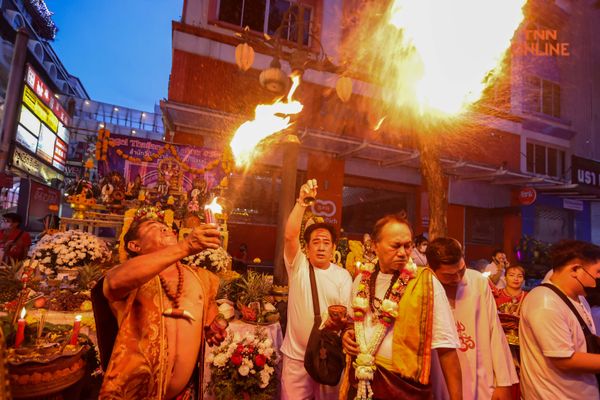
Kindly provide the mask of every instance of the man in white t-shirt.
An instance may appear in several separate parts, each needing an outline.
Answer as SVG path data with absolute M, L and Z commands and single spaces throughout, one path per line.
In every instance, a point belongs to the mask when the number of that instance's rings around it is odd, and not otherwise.
M 389 293 L 393 292 L 394 282 L 407 282 L 397 308 L 397 316 L 393 325 L 386 328 L 385 335 L 375 353 L 375 370 L 371 385 L 374 399 L 431 398 L 430 370 L 431 366 L 431 349 L 435 349 L 439 357 L 443 372 L 443 378 L 447 383 L 451 399 L 462 399 L 461 374 L 458 357 L 456 350 L 460 345 L 450 307 L 442 286 L 429 268 L 417 268 L 409 258 L 413 247 L 412 233 L 409 223 L 404 215 L 397 214 L 384 217 L 375 223 L 373 239 L 379 263 L 371 275 L 368 285 L 361 282 L 361 274 L 356 278 L 353 287 L 353 297 L 355 305 L 360 303 L 358 293 L 365 290 L 365 286 L 372 286 L 374 293 L 369 289 L 368 311 L 364 317 L 364 338 L 360 336 L 363 328 L 357 327 L 344 333 L 343 342 L 346 352 L 356 357 L 362 351 L 356 340 L 371 344 L 378 329 L 378 320 L 385 311 L 383 305 L 390 300 Z M 430 305 L 420 308 L 417 303 Z M 374 312 L 377 319 L 373 318 Z
M 496 400 L 511 400 L 511 386 L 519 382 L 509 346 L 499 319 L 496 304 L 487 278 L 477 271 L 466 268 L 461 244 L 453 238 L 439 237 L 430 243 L 427 250 L 427 257 L 429 264 L 444 287 L 451 306 L 461 344 L 458 353 L 462 375 L 463 400 L 489 399 Z M 436 400 L 448 399 L 447 391 L 442 382 L 434 388 Z
M 502 289 L 506 287 L 505 271 L 509 264 L 507 257 L 503 250 L 497 250 L 493 251 L 492 262 L 485 267 L 484 272 L 490 272 L 489 278 L 494 284 L 498 289 Z
M 302 253 L 299 239 L 303 215 L 307 206 L 306 197 L 316 197 L 317 184 L 315 180 L 310 180 L 301 187 L 299 197 L 288 218 L 285 230 L 284 259 L 288 275 L 289 289 L 286 333 L 281 350 L 283 354 L 282 385 L 282 400 L 337 400 L 338 388 L 319 384 L 310 377 L 304 367 L 304 357 L 309 337 L 313 326 L 314 316 L 309 270 L 309 262 L 314 268 L 320 310 L 322 315 L 332 305 L 345 305 L 349 310 L 352 280 L 348 271 L 330 262 L 333 256 L 336 234 L 334 228 L 328 224 L 319 223 L 311 225 L 306 228 L 303 236 L 306 243 L 306 254 Z
M 519 330 L 521 363 L 521 387 L 524 399 L 596 400 L 600 399 L 596 374 L 600 373 L 600 354 L 588 354 L 583 330 L 576 316 L 566 303 L 550 288 L 540 286 L 533 289 L 523 301 Z M 596 287 L 596 279 L 600 278 L 600 247 L 584 241 L 566 240 L 557 243 L 551 248 L 550 257 L 553 273 L 548 282 L 555 286 L 567 296 L 592 333 L 596 332 L 588 304 L 584 297 L 586 288 Z

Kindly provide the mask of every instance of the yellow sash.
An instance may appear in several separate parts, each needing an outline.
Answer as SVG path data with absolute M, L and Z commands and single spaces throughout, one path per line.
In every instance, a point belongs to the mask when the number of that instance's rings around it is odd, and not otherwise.
M 433 285 L 432 281 L 433 271 L 428 268 L 418 268 L 416 277 L 409 282 L 399 304 L 398 316 L 394 325 L 392 355 L 393 371 L 400 373 L 400 375 L 425 385 L 429 383 L 431 364 L 431 353 L 433 318 Z

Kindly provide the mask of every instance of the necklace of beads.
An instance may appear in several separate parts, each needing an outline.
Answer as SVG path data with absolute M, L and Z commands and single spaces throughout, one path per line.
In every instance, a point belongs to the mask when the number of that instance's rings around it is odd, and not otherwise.
M 376 281 L 379 270 L 373 263 L 364 263 L 358 267 L 361 277 L 357 293 L 352 303 L 355 323 L 355 332 L 360 351 L 353 365 L 355 369 L 355 375 L 358 382 L 358 388 L 356 400 L 372 400 L 373 393 L 370 382 L 374 379 L 375 365 L 375 354 L 387 333 L 388 328 L 392 326 L 398 314 L 398 304 L 410 279 L 412 279 L 416 270 L 416 265 L 410 260 L 408 265 L 400 272 L 395 272 L 383 299 L 378 307 L 374 306 Z M 370 309 L 373 315 L 372 323 L 374 327 L 370 340 L 366 340 L 365 325 L 365 319 Z
M 181 265 L 178 262 L 176 265 L 178 276 L 178 281 L 176 291 L 173 295 L 163 276 L 159 275 L 159 280 L 165 294 L 171 303 L 176 309 L 180 309 L 180 305 L 179 303 L 183 290 L 184 280 L 184 276 Z

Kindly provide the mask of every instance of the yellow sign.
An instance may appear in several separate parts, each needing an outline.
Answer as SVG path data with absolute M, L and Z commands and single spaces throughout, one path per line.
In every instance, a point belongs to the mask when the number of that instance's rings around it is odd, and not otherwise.
M 58 119 L 48 107 L 46 107 L 33 91 L 25 84 L 23 98 L 23 103 L 27 105 L 38 118 L 43 122 L 55 133 L 58 131 Z

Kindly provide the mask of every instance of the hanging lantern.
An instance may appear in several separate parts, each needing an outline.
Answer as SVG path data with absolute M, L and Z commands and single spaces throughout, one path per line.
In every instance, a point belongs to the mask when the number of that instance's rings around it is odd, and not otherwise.
M 236 63 L 239 69 L 244 72 L 251 68 L 253 64 L 255 56 L 254 50 L 251 46 L 246 43 L 242 43 L 237 46 L 235 50 L 235 57 Z
M 285 73 L 281 70 L 281 66 L 277 57 L 275 57 L 271 63 L 269 68 L 262 71 L 259 77 L 260 84 L 265 88 L 273 93 L 282 94 L 286 91 L 288 84 L 289 80 Z
M 348 102 L 352 94 L 352 81 L 349 77 L 342 76 L 337 80 L 336 85 L 336 92 L 338 96 L 343 102 Z

